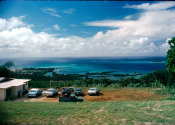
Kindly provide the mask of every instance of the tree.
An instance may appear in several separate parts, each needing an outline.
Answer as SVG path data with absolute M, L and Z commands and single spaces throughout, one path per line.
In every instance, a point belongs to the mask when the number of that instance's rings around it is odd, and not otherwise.
M 169 72 L 168 84 L 171 85 L 169 86 L 174 85 L 175 81 L 175 37 L 172 38 L 172 39 L 168 41 L 168 43 L 170 47 L 170 48 L 167 53 L 167 65 L 166 63 L 168 74 Z
M 172 38 L 172 39 L 168 41 L 168 43 L 170 47 L 170 48 L 167 53 L 167 63 L 166 66 L 167 64 L 167 69 L 170 74 L 175 74 L 175 37 Z
M 2 66 L 0 66 L 0 77 L 9 77 L 9 70 L 6 68 Z
M 4 65 L 0 66 L 0 77 L 10 77 L 10 74 L 11 70 L 10 72 L 9 68 L 15 65 L 14 64 L 12 61 L 7 61 Z
M 14 62 L 10 61 L 8 61 L 3 65 L 2 66 L 8 69 L 13 66 L 14 66 Z

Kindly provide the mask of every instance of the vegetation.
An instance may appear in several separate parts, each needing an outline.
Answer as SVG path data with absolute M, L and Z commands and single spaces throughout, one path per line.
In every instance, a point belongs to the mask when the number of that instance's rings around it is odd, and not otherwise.
M 10 71 L 6 68 L 2 66 L 0 66 L 0 77 L 9 77 L 9 75 Z
M 41 102 L 43 103 L 37 102 L 38 103 L 30 102 L 27 103 L 23 102 L 8 102 L 0 103 L 0 123 L 2 124 L 19 125 L 24 124 L 22 125 L 31 124 L 53 124 L 51 125 L 58 124 L 63 124 L 67 125 L 74 124 L 125 124 L 129 125 L 140 124 L 175 124 L 175 112 L 174 114 L 175 106 L 175 101 L 121 101 L 119 102 L 90 102 L 68 103 L 51 103 Z
M 32 87 L 39 87 L 46 88 L 50 85 L 50 81 L 56 81 L 51 83 L 53 87 L 59 86 L 61 87 L 66 86 L 70 86 L 89 87 L 95 86 L 100 87 L 138 87 L 157 87 L 164 86 L 169 87 L 169 85 L 173 86 L 173 81 L 170 81 L 168 72 L 165 70 L 159 70 L 161 71 L 156 71 L 152 73 L 149 73 L 139 78 L 130 77 L 122 78 L 119 80 L 112 80 L 104 78 L 98 79 L 91 79 L 87 78 L 81 79 L 79 75 L 71 75 L 57 74 L 52 77 L 47 77 L 43 75 L 45 74 L 35 75 L 23 75 L 23 78 L 27 78 L 25 77 L 32 79 L 29 84 L 31 88 Z
M 3 77 L 10 77 L 10 76 L 11 70 L 10 72 L 9 68 L 15 65 L 14 64 L 12 61 L 7 61 L 4 65 L 0 66 L 0 76 Z
M 14 62 L 10 61 L 8 61 L 3 65 L 1 66 L 4 67 L 8 69 L 13 66 L 14 66 Z
M 170 47 L 170 48 L 167 53 L 167 69 L 170 74 L 174 74 L 175 76 L 175 37 L 172 38 L 172 39 L 168 41 L 168 43 Z
M 170 86 L 175 86 L 175 37 L 172 38 L 172 39 L 168 41 L 168 43 L 170 47 L 170 48 L 167 53 L 167 69 L 169 74 L 168 83 Z

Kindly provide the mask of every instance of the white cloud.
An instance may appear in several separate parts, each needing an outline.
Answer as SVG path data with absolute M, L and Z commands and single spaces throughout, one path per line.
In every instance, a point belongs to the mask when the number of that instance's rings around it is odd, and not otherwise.
M 84 23 L 85 25 L 92 26 L 99 26 L 114 27 L 106 32 L 98 31 L 94 36 L 87 38 L 77 37 L 79 36 L 60 37 L 59 34 L 51 34 L 43 32 L 34 32 L 28 24 L 24 23 L 21 17 L 13 17 L 9 19 L 4 19 L 0 18 L 0 49 L 1 57 L 5 57 L 30 56 L 50 57 L 49 56 L 55 57 L 62 56 L 126 56 L 161 56 L 165 55 L 169 47 L 166 40 L 174 36 L 175 32 L 175 10 L 171 9 L 171 10 L 160 9 L 162 10 L 150 11 L 145 11 L 141 13 L 139 18 L 134 20 L 129 19 L 125 20 L 108 20 L 89 22 Z
M 126 8 L 132 8 L 136 9 L 151 10 L 161 10 L 170 8 L 175 6 L 175 2 L 161 2 L 157 3 L 151 3 L 153 4 L 148 3 L 144 3 L 140 5 L 128 5 L 124 7 Z
M 115 38 L 131 37 L 131 39 L 137 37 L 148 37 L 154 40 L 160 40 L 165 39 L 174 35 L 175 31 L 175 10 L 162 10 L 158 11 L 147 11 L 142 13 L 140 17 L 136 20 L 113 20 L 105 20 L 101 21 L 87 22 L 83 24 L 90 26 L 94 26 L 109 27 L 118 28 L 118 29 L 106 31 L 105 37 L 107 36 L 111 36 Z
M 46 8 L 42 9 L 43 12 L 52 16 L 54 16 L 60 18 L 62 17 L 57 13 L 59 13 L 62 12 L 60 13 L 70 14 L 74 12 L 75 10 L 75 8 L 71 8 L 66 10 L 60 11 L 58 11 L 54 8 Z
M 168 44 L 164 42 L 168 39 L 166 38 L 173 37 L 175 33 L 175 10 L 173 9 L 169 10 L 165 10 L 159 9 L 161 10 L 151 11 L 145 11 L 141 13 L 139 18 L 135 20 L 128 20 L 130 19 L 124 20 L 107 20 L 88 22 L 84 23 L 85 25 L 90 26 L 108 27 L 117 28 L 113 30 L 109 30 L 105 33 L 99 31 L 94 37 L 96 40 L 109 42 L 109 43 L 115 45 L 113 46 L 117 46 L 115 48 L 119 50 L 118 54 L 125 55 L 166 55 L 166 53 L 168 49 Z M 116 48 L 119 46 L 121 48 Z M 122 52 L 122 50 L 124 51 L 126 52 Z M 160 3 L 157 4 L 160 5 Z M 156 6 L 155 3 L 154 6 Z
M 163 53 L 167 51 L 168 51 L 169 47 L 170 49 L 168 42 L 169 39 L 170 41 L 170 38 L 167 38 L 166 43 L 161 44 L 160 47 L 161 49 L 160 50 L 161 52 L 159 53 Z
M 130 16 L 126 16 L 125 19 L 128 20 L 132 18 L 132 15 L 128 15 Z
M 2 18 L 0 18 L 0 31 L 7 30 L 11 30 L 11 29 L 19 27 L 24 25 L 24 22 L 23 24 L 22 19 L 26 16 L 21 16 L 17 18 L 15 17 L 13 17 L 8 20 L 6 20 Z
M 58 24 L 54 24 L 56 25 L 53 25 L 53 28 L 56 30 L 60 30 L 60 28 Z
M 75 10 L 75 8 L 71 8 L 66 10 L 60 11 L 67 14 L 70 14 L 74 12 Z
M 51 31 L 51 28 L 45 28 L 41 31 L 44 32 Z
M 48 11 L 49 11 L 54 13 L 58 11 L 57 10 L 53 8 L 47 8 L 43 10 Z
M 46 8 L 41 10 L 43 11 L 43 12 L 52 16 L 54 16 L 60 18 L 62 17 L 56 12 L 58 12 L 56 9 L 52 8 Z

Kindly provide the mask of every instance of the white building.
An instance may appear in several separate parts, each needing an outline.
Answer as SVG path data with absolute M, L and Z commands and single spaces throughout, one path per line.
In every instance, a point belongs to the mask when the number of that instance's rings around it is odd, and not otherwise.
M 31 81 L 28 79 L 11 79 L 5 80 L 5 78 L 4 77 L 0 77 L 0 101 L 3 101 L 8 98 L 14 98 L 21 97 L 26 90 L 28 90 L 28 81 Z

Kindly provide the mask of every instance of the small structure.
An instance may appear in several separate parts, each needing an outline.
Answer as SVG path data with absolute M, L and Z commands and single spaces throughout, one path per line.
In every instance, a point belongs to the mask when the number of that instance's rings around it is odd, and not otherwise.
M 1 78 L 0 87 L 0 101 L 4 101 L 9 98 L 15 98 L 20 97 L 22 96 L 24 92 L 28 90 L 28 81 L 31 81 L 28 79 L 18 79 L 10 78 L 12 79 L 7 79 L 0 77 Z

